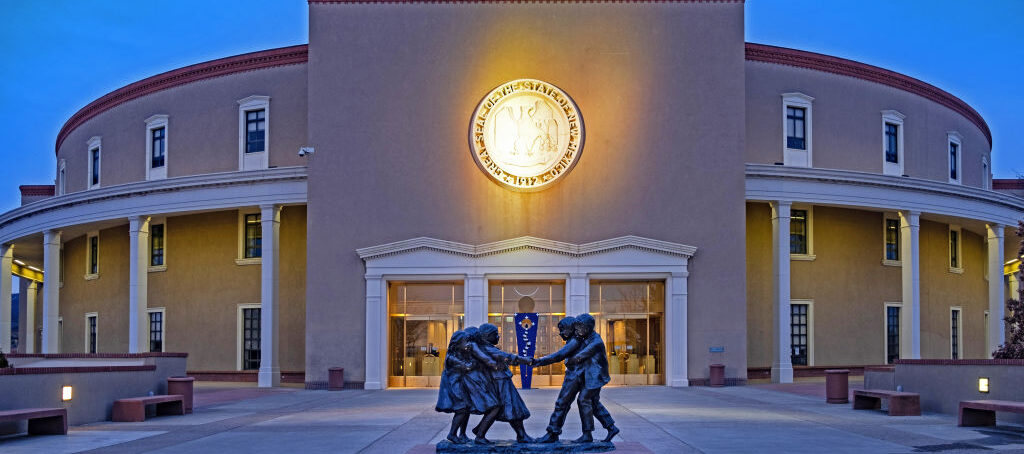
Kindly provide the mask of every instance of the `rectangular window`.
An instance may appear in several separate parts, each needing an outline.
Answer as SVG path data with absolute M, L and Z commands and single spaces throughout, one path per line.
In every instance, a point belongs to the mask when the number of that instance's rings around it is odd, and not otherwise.
M 151 352 L 164 352 L 163 341 L 163 327 L 164 321 L 163 319 L 164 311 L 151 311 L 149 314 L 150 343 L 149 350 Z
M 98 273 L 98 235 L 88 236 L 89 240 L 89 249 L 88 270 L 88 274 L 94 275 Z
M 260 308 L 243 308 L 242 350 L 242 370 L 258 370 L 260 365 L 260 343 L 261 337 L 260 328 Z
M 808 254 L 808 210 L 795 210 L 791 210 L 790 233 L 790 240 L 791 254 Z
M 960 319 L 961 312 L 961 308 L 951 308 L 951 359 L 960 359 L 960 351 L 961 317 Z
M 949 231 L 949 264 L 950 268 L 957 269 L 961 268 L 960 249 L 960 230 L 957 228 L 955 229 L 951 227 Z
M 245 153 L 261 152 L 265 151 L 265 109 L 246 111 L 246 146 Z
M 99 185 L 100 179 L 100 148 L 95 148 L 90 151 L 90 186 L 95 186 Z
M 152 225 L 150 231 L 150 266 L 160 266 L 164 265 L 164 224 Z
M 246 214 L 244 217 L 244 258 L 258 258 L 262 256 L 262 239 L 261 214 Z
M 165 138 L 166 129 L 163 127 L 162 127 L 151 130 L 151 148 L 152 152 L 151 163 L 151 168 L 157 168 L 165 166 Z
M 98 315 L 86 315 L 87 328 L 87 353 L 97 353 L 97 323 Z
M 806 134 L 805 127 L 806 109 L 797 107 L 787 107 L 787 147 L 791 149 L 795 149 L 806 150 Z
M 959 171 L 958 166 L 959 160 L 958 156 L 959 150 L 959 145 L 950 141 L 949 146 L 950 164 L 949 162 L 950 170 L 950 180 L 959 180 Z
M 900 261 L 900 221 L 897 219 L 885 219 L 885 259 L 892 261 Z
M 793 366 L 805 366 L 809 365 L 809 327 L 808 312 L 809 304 L 804 304 L 793 303 L 790 305 L 791 311 L 791 361 Z
M 886 306 L 886 363 L 891 364 L 900 357 L 900 314 L 901 308 L 898 306 Z
M 899 161 L 898 137 L 899 131 L 898 132 L 899 125 L 891 123 L 885 123 L 885 138 L 886 142 L 885 151 L 885 161 L 891 163 L 898 163 Z

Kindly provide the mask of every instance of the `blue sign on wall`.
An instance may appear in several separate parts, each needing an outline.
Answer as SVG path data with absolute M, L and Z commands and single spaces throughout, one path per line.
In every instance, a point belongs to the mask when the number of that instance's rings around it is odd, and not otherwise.
M 538 327 L 538 313 L 516 313 L 514 317 L 517 343 L 519 355 L 532 358 L 536 350 L 536 342 Z M 532 366 L 521 365 L 520 370 L 521 380 L 523 389 L 530 389 L 532 382 Z

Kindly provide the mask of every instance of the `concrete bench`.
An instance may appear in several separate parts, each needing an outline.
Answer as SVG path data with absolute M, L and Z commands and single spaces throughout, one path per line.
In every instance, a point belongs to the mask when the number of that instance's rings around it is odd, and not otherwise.
M 996 423 L 996 411 L 1005 412 L 1024 413 L 1024 402 L 995 400 L 976 400 L 974 401 L 961 401 L 959 404 L 959 426 L 994 426 Z
M 64 408 L 31 408 L 29 409 L 24 409 L 0 411 L 0 422 L 11 422 L 23 420 L 28 420 L 28 434 L 33 435 L 67 435 L 67 410 Z
M 161 395 L 159 396 L 154 396 L 120 399 L 114 402 L 112 420 L 115 422 L 141 422 L 146 419 L 146 405 L 155 405 L 156 416 L 169 415 L 185 415 L 183 395 Z
M 920 395 L 916 393 L 901 392 L 875 389 L 869 390 L 854 390 L 854 396 L 853 409 L 857 410 L 864 409 L 881 409 L 881 400 L 886 399 L 888 402 L 888 414 L 891 416 L 921 416 Z

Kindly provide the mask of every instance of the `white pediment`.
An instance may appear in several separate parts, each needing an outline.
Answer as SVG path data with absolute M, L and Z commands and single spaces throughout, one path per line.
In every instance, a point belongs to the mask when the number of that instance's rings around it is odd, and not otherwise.
M 397 242 L 357 249 L 356 251 L 364 261 L 390 255 L 411 253 L 415 251 L 428 250 L 477 258 L 490 255 L 505 254 L 525 250 L 533 250 L 578 257 L 602 253 L 619 249 L 632 249 L 677 256 L 692 257 L 698 248 L 687 245 L 635 236 L 626 236 L 582 244 L 567 243 L 528 236 L 477 245 L 474 245 L 425 237 L 414 238 Z

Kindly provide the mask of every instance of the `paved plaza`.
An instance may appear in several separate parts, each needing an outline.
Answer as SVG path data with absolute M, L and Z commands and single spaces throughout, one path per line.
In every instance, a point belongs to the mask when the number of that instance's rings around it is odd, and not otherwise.
M 607 388 L 601 395 L 623 432 L 615 441 L 621 452 L 689 453 L 772 452 L 799 453 L 840 453 L 979 452 L 983 451 L 1024 452 L 1024 427 L 1003 424 L 997 428 L 958 428 L 954 416 L 933 414 L 916 417 L 890 417 L 879 411 L 852 411 L 850 405 L 825 405 L 822 383 L 798 383 L 790 385 L 759 385 L 719 388 L 695 387 L 680 389 L 661 387 Z M 0 454 L 93 452 L 98 453 L 230 453 L 428 453 L 447 432 L 450 416 L 433 412 L 436 389 L 406 389 L 382 391 L 348 390 L 339 392 L 311 391 L 289 388 L 264 390 L 250 387 L 199 384 L 193 415 L 154 418 L 142 423 L 98 423 L 70 428 L 69 436 L 11 436 L 0 438 Z M 525 424 L 531 435 L 542 436 L 557 389 L 548 388 L 521 391 L 534 415 Z M 497 423 L 488 438 L 507 439 L 515 436 L 507 424 Z M 572 439 L 580 434 L 580 425 L 574 409 L 563 436 Z M 600 428 L 594 435 L 604 436 Z

